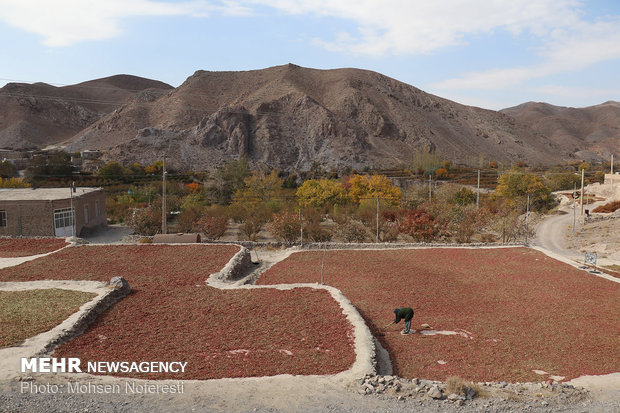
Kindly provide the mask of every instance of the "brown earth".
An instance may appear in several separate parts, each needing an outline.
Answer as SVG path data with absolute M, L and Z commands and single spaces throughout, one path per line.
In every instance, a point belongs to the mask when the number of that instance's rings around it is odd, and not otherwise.
M 176 89 L 159 82 L 123 75 L 61 88 L 40 84 L 31 85 L 9 84 L 0 90 L 0 147 L 19 148 L 61 143 L 69 151 L 100 149 L 105 151 L 104 160 L 150 163 L 165 154 L 174 168 L 198 170 L 215 168 L 238 156 L 247 155 L 253 167 L 264 165 L 287 170 L 307 170 L 314 166 L 330 169 L 374 167 L 385 168 L 410 165 L 415 153 L 428 149 L 453 162 L 473 164 L 483 158 L 507 163 L 524 161 L 532 165 L 550 165 L 586 155 L 605 157 L 609 148 L 617 147 L 620 116 L 606 114 L 620 105 L 610 102 L 589 113 L 588 133 L 565 125 L 581 121 L 562 121 L 563 111 L 545 128 L 547 118 L 532 119 L 522 116 L 519 107 L 499 112 L 463 105 L 429 94 L 412 86 L 371 71 L 356 69 L 316 70 L 290 64 L 265 69 L 239 72 L 216 72 L 198 71 Z
M 149 163 L 167 153 L 176 167 L 209 168 L 223 164 L 232 157 L 246 155 L 255 166 L 263 164 L 283 169 L 307 170 L 316 164 L 328 169 L 335 168 L 392 167 L 411 163 L 415 152 L 428 148 L 454 161 L 476 162 L 482 152 L 488 158 L 504 161 L 526 160 L 534 164 L 561 161 L 561 148 L 548 144 L 547 139 L 501 113 L 462 105 L 426 93 L 416 88 L 374 72 L 356 69 L 319 70 L 303 68 L 290 64 L 266 69 L 242 72 L 197 72 L 171 93 L 151 102 L 136 101 L 103 118 L 71 140 L 70 150 L 89 149 L 110 150 L 108 159 L 120 159 L 129 162 Z
M 609 101 L 599 105 L 582 108 L 561 107 L 543 103 L 530 102 L 514 107 L 499 111 L 511 116 L 520 122 L 530 125 L 535 131 L 548 137 L 551 142 L 569 149 L 578 159 L 595 159 L 600 156 L 608 160 L 610 153 L 620 154 L 620 102 Z
M 148 94 L 160 95 L 172 86 L 158 81 L 127 75 L 114 76 L 62 87 L 57 87 L 43 83 L 28 84 L 18 83 L 10 83 L 0 89 L 0 148 L 15 149 L 41 148 L 58 143 L 73 136 L 105 115 L 139 95 Z

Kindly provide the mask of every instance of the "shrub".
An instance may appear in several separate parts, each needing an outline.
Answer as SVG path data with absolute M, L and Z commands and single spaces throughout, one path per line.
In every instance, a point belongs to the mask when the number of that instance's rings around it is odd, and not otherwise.
M 272 218 L 267 227 L 267 228 L 276 238 L 288 243 L 296 241 L 300 234 L 300 221 L 298 215 L 286 211 L 278 214 L 273 214 Z
M 323 220 L 323 215 L 314 208 L 306 208 L 303 213 L 304 223 L 304 238 L 308 238 L 314 242 L 324 242 L 331 241 L 333 234 L 329 229 L 323 227 L 321 224 Z
M 145 208 L 134 208 L 128 215 L 126 222 L 129 227 L 138 234 L 151 236 L 156 234 L 160 231 L 162 224 L 161 218 L 162 213 L 161 209 L 153 206 Z
M 182 211 L 178 218 L 178 231 L 185 233 L 189 232 L 193 230 L 194 223 L 200 218 L 203 212 L 201 207 L 194 206 L 190 206 Z
M 326 242 L 331 241 L 333 235 L 331 231 L 321 226 L 319 222 L 308 222 L 304 227 L 304 233 L 311 241 L 316 242 Z
M 612 213 L 619 209 L 620 209 L 620 201 L 614 201 L 603 205 L 599 206 L 592 211 L 592 212 L 603 213 Z
M 243 207 L 240 211 L 241 230 L 248 240 L 253 241 L 257 241 L 259 232 L 262 230 L 264 224 L 268 222 L 271 211 L 263 201 L 254 205 L 250 205 Z
M 218 239 L 222 237 L 226 231 L 227 227 L 227 218 L 224 216 L 203 216 L 195 221 L 192 227 L 193 231 L 203 233 L 206 239 L 214 240 Z
M 344 224 L 339 224 L 337 230 L 338 236 L 346 242 L 363 242 L 367 240 L 369 236 L 368 230 L 362 222 L 350 219 L 343 223 Z
M 404 217 L 399 224 L 399 228 L 401 232 L 412 237 L 417 241 L 429 241 L 435 238 L 439 233 L 439 226 L 436 219 L 423 208 L 411 210 L 406 211 Z

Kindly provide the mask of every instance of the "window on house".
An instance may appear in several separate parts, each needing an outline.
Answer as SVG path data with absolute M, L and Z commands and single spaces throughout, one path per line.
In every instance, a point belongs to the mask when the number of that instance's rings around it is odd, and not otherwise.
M 89 210 L 88 205 L 85 205 L 84 208 L 84 223 L 87 224 L 89 223 Z
M 99 202 L 97 199 L 95 202 L 95 215 L 97 218 L 100 214 L 99 207 Z
M 6 227 L 7 225 L 7 218 L 6 211 L 2 210 L 1 212 L 0 210 L 0 227 Z

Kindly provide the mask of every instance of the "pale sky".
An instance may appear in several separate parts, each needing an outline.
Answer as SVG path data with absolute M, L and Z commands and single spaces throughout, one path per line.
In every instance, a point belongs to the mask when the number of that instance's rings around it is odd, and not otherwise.
M 49 83 L 60 86 L 123 73 L 155 79 L 177 86 L 197 70 L 251 70 L 289 63 L 320 69 L 352 67 L 376 71 L 429 92 L 462 103 L 497 110 L 529 101 L 542 101 L 563 106 L 583 107 L 620 99 L 620 0 L 305 0 L 197 0 L 193 1 L 133 0 L 0 0 L 0 86 L 12 81 Z

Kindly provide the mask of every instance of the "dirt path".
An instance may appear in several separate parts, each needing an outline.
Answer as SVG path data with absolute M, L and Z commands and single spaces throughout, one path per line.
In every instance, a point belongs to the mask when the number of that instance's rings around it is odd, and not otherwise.
M 568 260 L 583 264 L 585 252 L 598 252 L 597 266 L 620 265 L 620 217 L 616 214 L 595 214 L 589 219 L 580 216 L 580 208 L 578 203 L 576 206 L 577 210 L 573 210 L 573 204 L 565 200 L 561 204 L 559 210 L 560 214 L 550 216 L 539 223 L 536 229 L 536 236 L 533 245 Z M 607 204 L 607 200 L 590 205 L 590 209 L 594 209 L 599 205 Z

